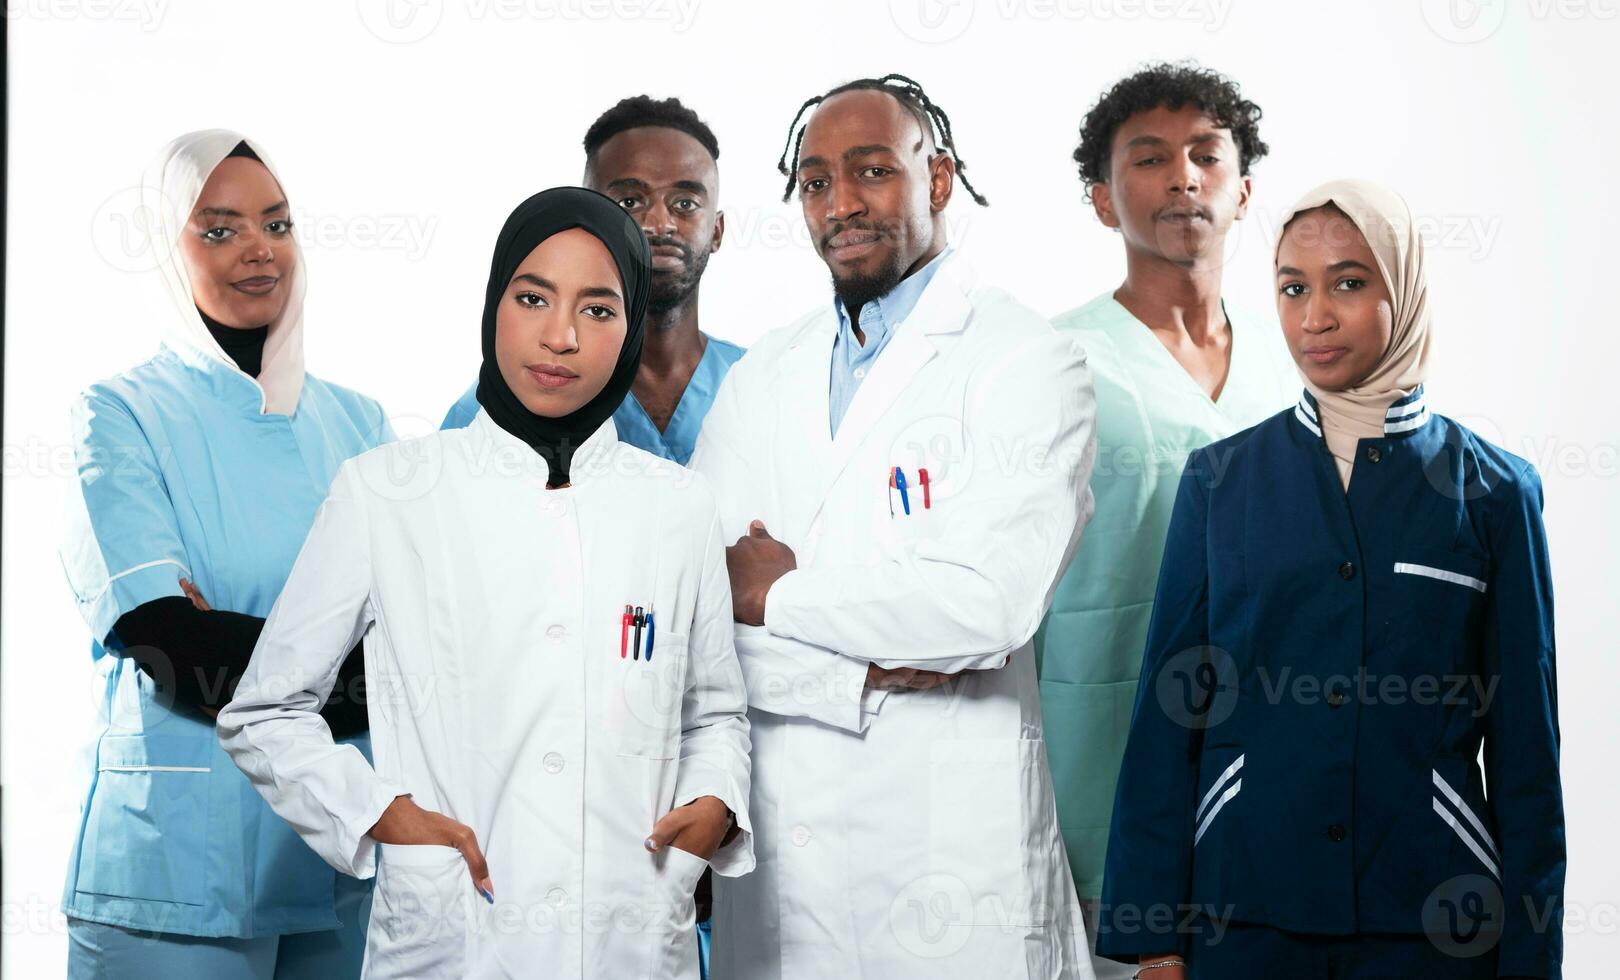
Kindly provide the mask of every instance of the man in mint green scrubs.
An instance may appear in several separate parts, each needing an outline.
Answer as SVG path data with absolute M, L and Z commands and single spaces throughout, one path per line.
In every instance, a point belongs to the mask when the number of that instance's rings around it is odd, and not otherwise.
M 1096 388 L 1098 453 L 1091 484 L 1097 508 L 1036 638 L 1043 715 L 1062 831 L 1094 953 L 1098 902 L 1115 786 L 1131 717 L 1162 552 L 1179 477 L 1190 452 L 1249 426 L 1291 405 L 1298 385 L 1275 323 L 1231 310 L 1221 299 L 1225 239 L 1234 222 L 1244 216 L 1251 191 L 1250 166 L 1268 150 L 1257 134 L 1258 107 L 1242 98 L 1235 83 L 1211 71 L 1186 65 L 1156 65 L 1120 81 L 1087 113 L 1074 156 L 1097 217 L 1124 240 L 1127 273 L 1122 285 L 1053 320 L 1058 329 L 1075 331 L 1087 353 Z M 1093 956 L 1097 977 L 1131 976 L 1131 968 Z

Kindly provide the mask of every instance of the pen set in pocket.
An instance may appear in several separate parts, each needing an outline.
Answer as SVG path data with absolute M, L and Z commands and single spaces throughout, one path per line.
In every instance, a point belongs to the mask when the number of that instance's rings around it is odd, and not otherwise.
M 889 510 L 891 517 L 895 517 L 894 498 L 897 490 L 904 514 L 908 516 L 912 513 L 910 494 L 911 485 L 901 467 L 896 466 L 890 468 L 888 475 Z M 917 471 L 916 486 L 920 488 L 922 496 L 922 509 L 931 509 L 931 491 L 929 474 L 927 468 L 922 468 Z
M 654 612 L 650 606 L 645 609 L 638 605 L 626 604 L 621 619 L 621 659 L 628 658 L 638 660 L 643 660 L 643 633 L 645 629 L 645 660 L 650 662 L 653 650 L 654 628 Z

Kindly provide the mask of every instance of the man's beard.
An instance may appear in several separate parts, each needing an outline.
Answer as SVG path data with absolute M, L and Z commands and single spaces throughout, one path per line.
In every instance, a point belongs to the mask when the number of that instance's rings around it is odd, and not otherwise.
M 661 237 L 649 240 L 651 245 L 660 245 L 678 248 L 682 253 L 682 270 L 674 273 L 653 273 L 649 297 L 648 314 L 654 317 L 660 317 L 687 304 L 695 292 L 706 269 L 709 252 L 696 253 L 684 243 L 673 239 Z
M 893 290 L 904 278 L 905 270 L 898 250 L 891 250 L 888 260 L 884 266 L 870 273 L 853 275 L 841 278 L 829 268 L 835 295 L 847 311 L 855 311 Z M 835 234 L 851 229 L 876 230 L 882 238 L 892 241 L 892 237 L 879 224 L 857 221 L 845 224 L 823 236 L 823 248 Z
M 832 274 L 832 283 L 836 298 L 841 302 L 846 311 L 855 311 L 892 291 L 904 278 L 904 270 L 900 263 L 900 255 L 893 253 L 887 265 L 869 274 L 852 276 L 840 279 L 836 274 Z

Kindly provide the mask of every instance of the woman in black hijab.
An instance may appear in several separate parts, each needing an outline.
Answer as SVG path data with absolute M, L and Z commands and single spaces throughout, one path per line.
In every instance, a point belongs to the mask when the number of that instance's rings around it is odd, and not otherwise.
M 717 507 L 706 482 L 680 466 L 618 441 L 610 417 L 635 375 L 650 281 L 649 247 L 638 226 L 609 198 L 580 188 L 558 188 L 525 200 L 500 231 L 485 297 L 478 414 L 470 425 L 370 452 L 341 469 L 233 699 L 218 719 L 221 742 L 268 802 L 328 863 L 357 877 L 378 876 L 367 947 L 368 975 L 421 978 L 543 974 L 560 978 L 662 977 L 697 980 L 693 887 L 711 861 L 717 875 L 744 875 L 754 866 L 748 820 L 749 752 L 745 691 L 733 644 L 732 606 Z M 363 634 L 372 702 L 374 764 L 333 744 L 325 727 L 310 723 L 346 650 Z M 580 915 L 608 917 L 603 928 L 565 928 Z
M 581 187 L 558 187 L 537 194 L 522 203 L 506 221 L 496 244 L 486 295 L 482 326 L 483 361 L 477 389 L 478 402 L 499 426 L 530 445 L 547 462 L 551 486 L 567 485 L 573 452 L 611 416 L 629 390 L 639 364 L 651 273 L 650 246 L 638 225 L 611 198 Z M 497 322 L 521 264 L 547 239 L 574 229 L 590 234 L 606 248 L 623 286 L 623 340 L 608 376 L 591 395 L 589 378 L 582 387 L 565 355 L 551 361 L 519 360 L 515 353 L 503 363 L 498 356 Z M 528 337 L 512 337 L 514 348 Z

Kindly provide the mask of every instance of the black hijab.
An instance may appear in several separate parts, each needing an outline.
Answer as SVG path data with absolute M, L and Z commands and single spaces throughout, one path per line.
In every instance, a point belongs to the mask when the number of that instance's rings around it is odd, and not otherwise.
M 574 451 L 612 415 L 629 391 L 639 365 L 651 279 L 651 249 L 639 225 L 612 199 L 582 187 L 555 187 L 539 193 L 522 202 L 507 219 L 496 242 L 482 319 L 483 359 L 476 391 L 477 401 L 500 427 L 530 445 L 548 464 L 550 486 L 566 484 Z M 567 416 L 550 418 L 530 412 L 502 378 L 496 355 L 496 313 L 514 273 L 531 251 L 550 236 L 580 227 L 604 243 L 618 270 L 626 305 L 626 335 L 611 378 L 594 398 Z

